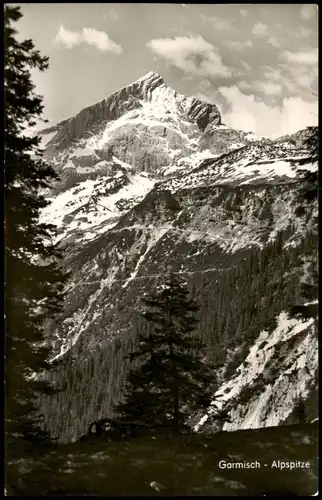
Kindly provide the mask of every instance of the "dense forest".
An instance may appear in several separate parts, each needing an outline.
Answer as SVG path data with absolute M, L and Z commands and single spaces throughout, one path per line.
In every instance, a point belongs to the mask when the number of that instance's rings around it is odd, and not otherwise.
M 207 360 L 215 367 L 213 389 L 217 388 L 222 378 L 231 376 L 237 367 L 246 357 L 252 343 L 263 329 L 273 330 L 276 325 L 276 318 L 282 310 L 289 310 L 294 305 L 316 300 L 316 290 L 313 285 L 309 296 L 303 294 L 303 281 L 311 283 L 317 264 L 317 235 L 315 231 L 310 232 L 297 246 L 285 246 L 293 232 L 292 228 L 286 231 L 279 232 L 275 240 L 269 243 L 262 249 L 252 248 L 238 265 L 227 271 L 213 271 L 205 275 L 197 273 L 194 277 L 189 276 L 188 285 L 192 296 L 196 297 L 199 307 L 197 331 L 200 338 L 205 345 L 204 354 Z M 126 356 L 136 348 L 138 335 L 151 333 L 153 326 L 138 315 L 134 327 L 128 330 L 128 335 L 115 338 L 92 352 L 87 352 L 79 341 L 50 374 L 53 380 L 63 391 L 50 397 L 42 396 L 42 405 L 46 417 L 45 421 L 53 436 L 63 441 L 75 440 L 86 431 L 91 422 L 108 415 L 113 415 L 113 409 L 120 400 L 123 393 L 130 363 Z M 310 267 L 308 278 L 304 278 L 303 267 Z

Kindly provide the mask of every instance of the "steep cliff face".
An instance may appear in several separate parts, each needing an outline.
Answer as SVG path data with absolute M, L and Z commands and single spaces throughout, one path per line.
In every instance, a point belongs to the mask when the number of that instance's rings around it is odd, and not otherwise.
M 275 426 L 279 425 L 287 420 L 299 403 L 305 401 L 309 394 L 316 389 L 317 380 L 318 352 L 317 326 L 313 318 L 302 320 L 290 318 L 284 310 L 278 317 L 277 326 L 272 332 L 262 331 L 250 349 L 247 357 L 236 369 L 235 374 L 227 381 L 222 384 L 220 388 L 214 395 L 215 399 L 208 411 L 195 426 L 196 431 L 216 428 L 228 431 Z M 219 426 L 212 418 L 216 416 L 219 410 L 227 411 L 231 421 Z M 315 411 L 310 419 L 317 417 Z
M 209 356 L 219 362 L 222 368 L 213 376 L 217 395 L 221 393 L 234 422 L 227 430 L 280 424 L 296 405 L 297 396 L 305 397 L 315 384 L 316 358 L 316 339 L 312 322 L 298 322 L 288 319 L 285 312 L 290 304 L 299 299 L 299 284 L 307 270 L 300 258 L 310 259 L 316 250 L 317 202 L 302 203 L 299 196 L 305 175 L 318 169 L 302 141 L 273 141 L 224 127 L 217 106 L 183 96 L 167 86 L 159 75 L 149 74 L 70 119 L 42 132 L 45 155 L 61 175 L 62 180 L 51 193 L 51 203 L 42 214 L 42 221 L 55 223 L 60 231 L 57 240 L 65 253 L 65 266 L 72 274 L 61 324 L 50 326 L 53 343 L 53 361 L 71 355 L 78 364 L 77 387 L 58 397 L 52 412 L 58 422 L 60 410 L 66 416 L 65 438 L 81 434 L 90 422 L 106 414 L 117 397 L 113 388 L 121 386 L 126 370 L 112 348 L 112 361 L 106 368 L 100 353 L 114 345 L 116 339 L 128 349 L 141 325 L 138 317 L 139 299 L 143 294 L 157 286 L 169 266 L 187 279 L 188 285 L 197 289 L 201 307 L 199 332 L 208 347 Z M 199 428 L 211 420 L 211 408 L 206 415 L 199 414 L 194 424 Z M 246 388 L 262 381 L 261 389 L 245 396 Z M 74 416 L 81 411 L 83 416 L 77 428 L 73 429 Z M 97 368 L 83 368 L 82 359 Z M 48 425 L 57 433 L 50 416 Z M 97 374 L 87 380 L 87 372 Z M 295 370 L 300 381 L 295 385 Z M 295 386 L 301 387 L 296 395 Z
M 76 116 L 62 122 L 55 127 L 44 130 L 42 134 L 47 145 L 47 157 L 52 156 L 80 141 L 85 140 L 103 132 L 99 140 L 98 149 L 110 142 L 112 149 L 120 136 L 116 132 L 121 128 L 121 135 L 129 134 L 133 128 L 132 141 L 138 129 L 143 135 L 147 133 L 145 129 L 156 128 L 153 135 L 168 136 L 171 144 L 179 136 L 179 146 L 183 146 L 180 142 L 180 127 L 176 130 L 169 127 L 169 122 L 181 120 L 186 120 L 188 127 L 192 129 L 194 124 L 200 132 L 221 124 L 221 116 L 216 106 L 193 98 L 188 98 L 167 86 L 158 74 L 150 72 L 139 80 L 117 91 L 98 103 L 88 107 L 79 112 Z M 148 123 L 143 123 L 145 118 Z M 150 123 L 154 119 L 156 123 Z M 140 141 L 137 145 L 140 149 Z M 120 118 L 124 119 L 117 123 Z M 131 123 L 126 123 L 128 119 Z M 110 131 L 112 136 L 110 141 Z

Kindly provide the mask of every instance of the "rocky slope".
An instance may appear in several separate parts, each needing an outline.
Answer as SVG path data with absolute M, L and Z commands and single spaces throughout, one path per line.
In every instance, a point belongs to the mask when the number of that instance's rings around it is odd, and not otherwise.
M 167 266 L 187 277 L 188 284 L 200 288 L 206 280 L 220 295 L 223 283 L 240 270 L 252 253 L 264 254 L 267 248 L 274 248 L 276 239 L 282 238 L 279 254 L 274 255 L 286 274 L 285 283 L 296 297 L 298 285 L 305 273 L 305 264 L 294 264 L 302 244 L 316 232 L 317 203 L 306 204 L 299 215 L 299 196 L 305 175 L 317 169 L 302 142 L 288 140 L 274 141 L 225 127 L 217 107 L 182 95 L 167 86 L 159 75 L 149 74 L 76 115 L 41 133 L 45 157 L 60 172 L 62 181 L 49 194 L 52 204 L 43 211 L 42 220 L 56 224 L 59 230 L 57 241 L 65 250 L 65 266 L 72 273 L 62 324 L 54 328 L 53 359 L 58 360 L 81 344 L 84 357 L 116 338 L 126 338 L 136 327 L 139 296 L 159 283 Z M 285 316 L 286 302 L 278 297 L 279 288 L 272 292 L 270 317 L 275 315 L 279 322 L 272 336 L 258 326 L 254 335 L 243 343 L 244 361 L 230 377 L 223 377 L 216 393 L 224 395 L 235 423 L 226 430 L 280 424 L 296 404 L 295 379 L 286 375 L 296 369 L 303 397 L 315 382 L 317 341 L 311 323 L 296 323 Z M 231 314 L 232 322 L 223 331 L 233 330 L 224 343 L 220 335 L 216 339 L 228 359 L 239 351 L 229 344 L 229 337 L 235 341 L 242 301 Z M 239 395 L 260 375 L 266 389 L 244 405 L 240 403 Z M 207 339 L 210 320 L 203 323 L 201 334 Z M 202 295 L 203 304 L 202 317 L 207 318 L 206 306 L 213 307 Z M 275 365 L 275 378 L 265 377 L 271 366 Z M 92 415 L 100 416 L 106 409 L 101 408 Z M 267 287 L 275 280 L 267 276 Z M 240 280 L 236 290 L 246 285 Z M 315 250 L 307 249 L 307 256 Z M 297 336 L 303 330 L 303 339 Z
M 278 318 L 278 324 L 275 330 L 270 334 L 266 331 L 262 331 L 250 349 L 247 357 L 237 368 L 234 375 L 227 381 L 221 385 L 220 389 L 214 394 L 214 399 L 208 411 L 195 426 L 195 430 L 219 427 L 215 420 L 212 423 L 212 417 L 216 415 L 219 409 L 228 411 L 231 421 L 218 428 L 228 431 L 275 426 L 287 420 L 300 400 L 305 400 L 311 390 L 316 388 L 317 379 L 318 345 L 315 328 L 314 319 L 302 320 L 291 318 L 283 311 Z

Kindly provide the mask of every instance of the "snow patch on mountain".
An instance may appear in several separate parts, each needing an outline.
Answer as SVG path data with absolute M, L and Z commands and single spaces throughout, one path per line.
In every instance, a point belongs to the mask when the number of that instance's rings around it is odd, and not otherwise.
M 124 162 L 118 158 L 114 156 L 112 156 L 112 160 L 115 161 L 113 162 L 119 165 L 127 170 L 131 169 L 132 168 L 131 165 L 125 162 Z M 141 174 L 142 176 L 142 171 Z
M 99 157 L 93 148 L 92 148 L 87 145 L 84 146 L 86 147 L 78 147 L 75 149 L 71 151 L 71 157 L 75 156 L 77 158 L 89 156 L 94 156 L 99 159 Z
M 40 137 L 41 141 L 39 145 L 40 148 L 45 148 L 55 136 L 57 132 L 55 130 L 54 132 L 44 133 L 38 134 L 40 133 L 36 134 Z
M 125 213 L 136 204 L 140 202 L 154 186 L 154 180 L 138 174 L 125 176 L 121 171 L 113 177 L 99 178 L 95 180 L 87 180 L 68 190 L 63 192 L 51 199 L 51 203 L 42 211 L 40 222 L 56 225 L 61 231 L 54 242 L 62 241 L 69 235 L 76 231 L 81 232 L 76 241 L 89 240 L 116 225 L 119 217 Z
M 257 152 L 251 148 L 244 149 L 235 160 L 227 155 L 223 158 L 216 158 L 213 162 L 209 161 L 200 164 L 200 166 L 191 172 L 179 178 L 172 179 L 164 182 L 163 187 L 174 193 L 182 189 L 192 189 L 207 185 L 233 184 L 239 185 L 257 183 L 259 182 L 268 184 L 283 180 L 288 180 L 298 178 L 304 170 L 317 171 L 317 162 L 312 163 L 309 157 L 300 156 L 278 158 L 278 150 L 276 159 L 268 156 L 256 159 L 253 159 Z M 302 162 L 307 158 L 307 162 L 304 166 Z M 235 151 L 230 154 L 234 155 Z
M 147 96 L 143 90 L 143 99 L 138 100 L 139 107 L 129 110 L 115 120 L 107 122 L 104 129 L 97 135 L 92 137 L 85 141 L 86 148 L 102 149 L 104 145 L 108 143 L 114 132 L 123 127 L 129 125 L 143 125 L 149 128 L 154 127 L 163 127 L 181 136 L 185 141 L 190 142 L 188 135 L 182 131 L 182 127 L 183 121 L 190 129 L 193 125 L 190 121 L 184 120 L 183 113 L 188 113 L 193 101 L 193 98 L 188 98 L 165 85 L 164 83 L 154 88 L 148 85 L 149 79 L 143 78 L 142 81 L 145 81 L 144 89 L 148 89 Z
M 269 140 L 268 137 L 260 136 L 257 135 L 252 132 L 248 132 L 245 136 L 246 141 L 249 142 L 259 142 L 263 140 Z
M 128 286 L 129 282 L 136 278 L 138 272 L 141 265 L 144 261 L 150 251 L 164 235 L 170 229 L 166 227 L 160 227 L 162 228 L 157 228 L 148 233 L 148 240 L 143 242 L 148 245 L 147 246 L 145 251 L 140 256 L 138 260 L 134 270 L 129 278 L 125 282 L 122 286 L 122 288 L 126 288 Z M 139 241 L 139 245 L 143 245 L 141 241 Z M 137 249 L 135 244 L 134 251 Z M 145 236 L 142 237 L 145 239 Z
M 220 155 L 215 155 L 208 150 L 198 151 L 194 152 L 189 155 L 180 157 L 170 165 L 162 168 L 157 171 L 157 175 L 162 175 L 165 177 L 175 174 L 179 174 L 182 172 L 185 174 L 197 167 L 202 161 L 206 159 L 216 158 Z

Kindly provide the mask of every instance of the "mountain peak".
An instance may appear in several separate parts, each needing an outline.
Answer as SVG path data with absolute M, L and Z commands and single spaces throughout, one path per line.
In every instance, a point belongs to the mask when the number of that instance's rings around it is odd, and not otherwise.
M 151 91 L 162 85 L 166 86 L 164 81 L 162 77 L 157 72 L 151 71 L 141 77 L 125 88 L 129 88 L 133 89 L 135 88 L 137 92 L 141 93 L 143 98 L 147 98 Z
M 161 76 L 157 73 L 153 71 L 149 71 L 149 72 L 138 79 L 133 83 L 141 82 L 149 80 L 156 80 L 156 79 L 160 80 L 164 81 L 163 80 L 162 76 Z
M 50 142 L 51 150 L 58 149 L 63 149 L 80 139 L 98 134 L 102 126 L 106 128 L 108 123 L 113 122 L 124 116 L 124 121 L 118 123 L 127 124 L 131 128 L 133 122 L 126 120 L 125 115 L 129 112 L 142 109 L 141 116 L 142 123 L 150 124 L 152 119 L 162 127 L 171 117 L 175 130 L 178 122 L 185 118 L 190 122 L 196 124 L 201 131 L 205 130 L 208 125 L 215 126 L 222 124 L 220 113 L 216 105 L 188 97 L 178 92 L 166 84 L 161 76 L 152 70 L 135 81 L 115 91 L 99 102 L 83 109 L 75 116 L 58 124 L 55 128 L 58 132 Z M 182 137 L 181 128 L 177 135 Z M 46 129 L 47 133 L 55 131 Z

